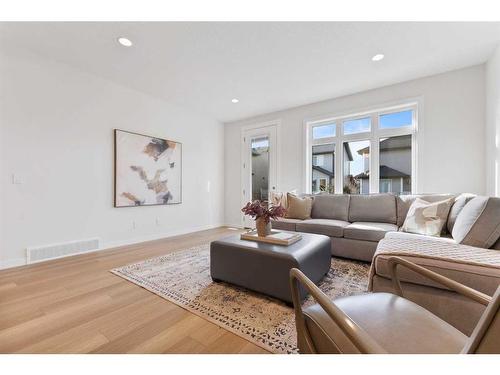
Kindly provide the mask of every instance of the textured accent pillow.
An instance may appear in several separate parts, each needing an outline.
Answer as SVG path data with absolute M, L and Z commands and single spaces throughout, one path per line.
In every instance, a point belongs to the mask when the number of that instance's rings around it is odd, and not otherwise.
M 447 220 L 450 209 L 453 202 L 453 198 L 431 203 L 419 198 L 417 198 L 411 205 L 406 216 L 406 218 L 402 227 L 402 231 L 406 232 L 439 237 Z
M 289 193 L 295 196 L 297 195 L 297 190 L 293 190 L 289 192 L 273 192 L 275 191 L 270 192 L 270 203 L 275 206 L 276 206 L 280 205 L 286 209 L 288 208 L 287 195 Z
M 299 219 L 303 220 L 310 219 L 311 212 L 312 208 L 313 198 L 311 197 L 305 197 L 301 198 L 287 192 L 287 201 L 288 205 L 287 209 L 286 218 Z
M 454 240 L 458 243 L 466 245 L 484 248 L 489 248 L 495 245 L 500 236 L 500 198 L 496 198 L 483 196 L 477 196 L 468 202 L 459 214 L 455 222 L 452 233 Z
M 455 197 L 455 194 L 414 194 L 410 195 L 400 195 L 396 197 L 397 205 L 397 224 L 400 228 L 402 226 L 406 218 L 406 216 L 411 205 L 417 198 L 423 199 L 425 201 L 432 203 Z

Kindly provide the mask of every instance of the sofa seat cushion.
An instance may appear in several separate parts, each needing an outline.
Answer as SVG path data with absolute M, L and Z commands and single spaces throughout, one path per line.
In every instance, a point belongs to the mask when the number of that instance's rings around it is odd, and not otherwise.
M 396 224 L 397 222 L 396 197 L 391 194 L 372 194 L 368 195 L 351 195 L 349 203 L 349 222 L 376 222 Z
M 394 224 L 373 222 L 355 222 L 344 228 L 344 238 L 363 240 L 368 241 L 379 241 L 384 238 L 387 232 L 392 231 L 397 231 L 398 227 Z
M 296 224 L 296 231 L 309 233 L 320 234 L 326 235 L 332 237 L 343 237 L 343 229 L 351 223 L 339 220 L 323 219 L 309 219 Z
M 374 293 L 341 298 L 334 300 L 335 305 L 347 315 L 388 353 L 412 353 L 416 354 L 447 353 L 459 353 L 468 338 L 462 333 L 427 310 L 410 301 L 393 294 L 385 293 Z M 307 327 L 311 334 L 312 339 L 318 351 L 324 353 L 359 353 L 351 341 L 319 305 L 315 304 L 304 309 L 304 313 Z
M 292 231 L 296 231 L 296 224 L 304 221 L 299 219 L 283 218 L 279 218 L 278 220 L 271 220 L 271 225 L 273 229 Z
M 373 259 L 371 276 L 376 275 L 389 279 L 388 257 L 397 256 L 422 266 L 451 279 L 487 294 L 492 295 L 500 283 L 500 255 L 498 251 L 456 244 L 452 239 L 442 238 L 436 238 L 399 232 L 395 233 L 390 232 L 379 243 Z M 397 271 L 401 281 L 444 289 L 448 288 L 400 266 Z

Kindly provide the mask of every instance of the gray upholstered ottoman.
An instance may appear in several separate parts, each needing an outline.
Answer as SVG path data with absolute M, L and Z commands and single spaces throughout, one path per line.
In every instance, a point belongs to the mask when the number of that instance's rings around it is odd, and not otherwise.
M 244 240 L 240 240 L 240 235 L 234 235 L 212 242 L 210 246 L 210 268 L 211 276 L 214 281 L 222 281 L 230 283 L 280 299 L 288 303 L 292 303 L 289 281 L 289 272 L 291 268 L 298 268 L 315 283 L 319 282 L 329 270 L 331 262 L 330 241 L 329 236 L 302 233 L 302 239 L 290 246 L 283 246 Z M 301 299 L 307 295 L 305 290 L 301 290 Z

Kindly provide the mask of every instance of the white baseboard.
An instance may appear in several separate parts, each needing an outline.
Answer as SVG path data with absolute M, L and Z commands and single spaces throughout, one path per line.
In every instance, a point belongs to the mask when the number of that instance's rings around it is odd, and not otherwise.
M 241 224 L 242 223 L 227 223 L 222 226 L 224 226 L 228 227 L 241 229 L 243 228 Z
M 6 269 L 26 265 L 27 262 L 26 257 L 21 257 L 23 258 L 18 258 L 2 261 L 0 261 L 0 270 L 2 269 Z
M 151 241 L 166 238 L 187 234 L 200 231 L 212 229 L 220 227 L 225 226 L 225 224 L 212 224 L 210 225 L 200 226 L 181 230 L 171 231 L 164 233 L 139 237 L 133 239 L 121 241 L 115 241 L 104 243 L 97 251 L 109 249 L 124 246 L 131 245 L 143 242 Z
M 200 231 L 212 229 L 224 226 L 227 224 L 212 224 L 208 225 L 200 226 L 182 230 L 171 231 L 163 233 L 139 237 L 122 241 L 114 241 L 105 243 L 97 249 L 81 253 L 70 254 L 65 256 L 44 260 L 36 263 L 41 263 L 52 260 L 90 253 L 134 244 L 161 239 L 187 234 Z M 0 261 L 0 270 L 27 265 L 27 261 L 26 257 L 23 257 L 9 260 Z

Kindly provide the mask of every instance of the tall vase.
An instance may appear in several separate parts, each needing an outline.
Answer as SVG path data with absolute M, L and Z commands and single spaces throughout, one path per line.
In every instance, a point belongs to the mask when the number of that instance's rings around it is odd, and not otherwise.
M 270 234 L 271 234 L 271 223 L 269 222 L 266 223 L 265 219 L 263 218 L 257 218 L 256 221 L 256 225 L 257 233 L 259 237 L 264 237 Z

